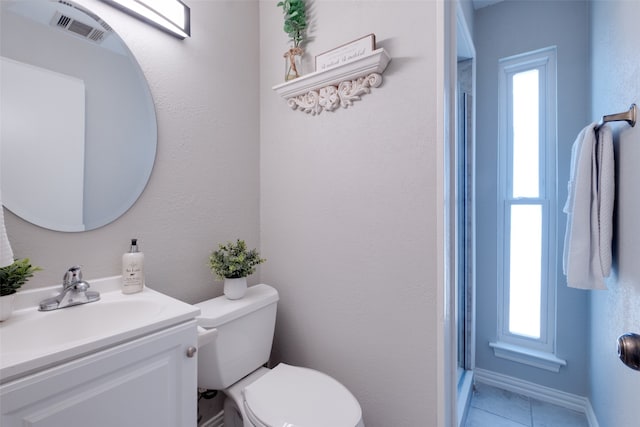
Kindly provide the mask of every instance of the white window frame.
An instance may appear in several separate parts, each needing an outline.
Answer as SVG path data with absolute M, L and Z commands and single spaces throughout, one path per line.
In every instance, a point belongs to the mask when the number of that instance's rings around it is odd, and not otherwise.
M 556 243 L 557 229 L 556 221 L 557 193 L 556 150 L 557 142 L 556 119 L 556 46 L 501 59 L 499 63 L 499 104 L 498 108 L 499 162 L 499 183 L 497 212 L 498 228 L 498 303 L 497 342 L 490 343 L 496 356 L 557 372 L 566 362 L 555 356 L 557 257 Z M 509 267 L 510 215 L 512 205 L 540 205 L 542 209 L 541 311 L 540 338 L 535 338 L 514 334 L 509 331 Z M 539 70 L 539 136 L 540 142 L 539 165 L 540 197 L 512 198 L 512 152 L 513 146 L 512 103 L 512 78 L 515 74 L 533 69 Z

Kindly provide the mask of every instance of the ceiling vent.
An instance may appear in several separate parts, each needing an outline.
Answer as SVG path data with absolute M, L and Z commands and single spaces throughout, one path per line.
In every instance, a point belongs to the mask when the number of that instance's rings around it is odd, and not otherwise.
M 92 41 L 96 43 L 100 43 L 104 40 L 106 33 L 104 29 L 96 28 L 83 22 L 79 21 L 59 12 L 56 12 L 51 22 L 52 25 L 59 28 L 73 33 L 81 37 Z

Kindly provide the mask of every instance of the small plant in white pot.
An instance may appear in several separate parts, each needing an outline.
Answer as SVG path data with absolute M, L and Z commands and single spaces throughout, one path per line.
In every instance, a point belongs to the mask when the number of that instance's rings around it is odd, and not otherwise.
M 237 239 L 235 243 L 230 241 L 224 244 L 219 244 L 218 249 L 212 252 L 209 259 L 209 265 L 211 270 L 220 280 L 224 280 L 224 294 L 229 299 L 238 299 L 243 297 L 247 289 L 247 284 L 246 277 L 254 273 L 257 266 L 267 260 L 262 258 L 256 249 L 247 250 L 246 244 L 243 240 Z
M 0 322 L 9 318 L 13 310 L 13 302 L 17 291 L 32 277 L 34 273 L 42 269 L 36 266 L 32 266 L 28 258 L 24 258 L 15 261 L 10 265 L 0 268 Z

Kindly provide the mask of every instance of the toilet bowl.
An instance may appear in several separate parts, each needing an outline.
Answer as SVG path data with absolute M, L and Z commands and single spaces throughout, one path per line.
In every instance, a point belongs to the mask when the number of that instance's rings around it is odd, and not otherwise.
M 198 350 L 198 385 L 202 388 L 221 390 L 225 393 L 224 412 L 224 427 L 364 427 L 360 405 L 348 389 L 332 377 L 315 370 L 281 363 L 272 369 L 262 367 L 268 360 L 272 344 L 278 295 L 277 290 L 267 285 L 262 284 L 249 287 L 246 296 L 239 300 L 230 300 L 223 296 L 195 304 L 200 308 Z

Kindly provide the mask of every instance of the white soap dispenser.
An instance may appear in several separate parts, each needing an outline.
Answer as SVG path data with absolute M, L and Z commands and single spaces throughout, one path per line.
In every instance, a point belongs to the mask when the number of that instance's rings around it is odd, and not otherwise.
M 144 287 L 144 254 L 138 251 L 137 240 L 137 239 L 131 239 L 130 252 L 123 254 L 122 261 L 122 292 L 125 294 L 130 294 L 142 291 Z

